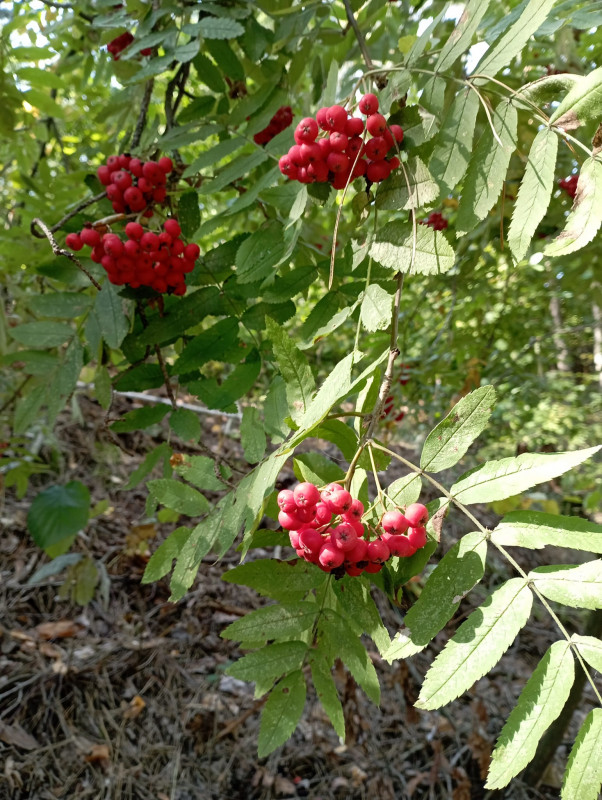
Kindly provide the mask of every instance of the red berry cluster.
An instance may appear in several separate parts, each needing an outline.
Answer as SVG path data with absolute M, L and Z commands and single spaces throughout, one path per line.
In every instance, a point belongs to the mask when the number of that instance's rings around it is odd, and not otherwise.
M 151 206 L 156 203 L 164 203 L 167 193 L 166 188 L 167 176 L 173 169 L 173 161 L 168 157 L 162 157 L 156 162 L 151 160 L 144 162 L 127 154 L 109 156 L 106 162 L 98 168 L 97 174 L 100 181 L 106 188 L 107 195 L 116 213 L 135 213 L 144 212 L 144 216 L 150 217 L 153 213 Z
M 384 116 L 378 113 L 379 103 L 374 94 L 366 94 L 361 99 L 358 106 L 361 113 L 367 116 L 366 122 L 358 117 L 348 116 L 347 111 L 340 104 L 322 108 L 317 112 L 315 119 L 310 117 L 302 119 L 295 131 L 295 143 L 279 161 L 280 171 L 289 178 L 306 184 L 330 182 L 336 189 L 343 189 L 349 181 L 365 175 L 369 182 L 375 183 L 385 180 L 400 162 L 396 155 L 386 157 L 403 139 L 403 129 L 398 125 L 388 125 Z M 365 142 L 366 131 L 372 138 Z M 318 138 L 320 129 L 326 134 Z
M 432 212 L 427 219 L 420 221 L 420 224 L 429 226 L 433 228 L 434 230 L 439 231 L 446 229 L 448 226 L 448 222 L 443 216 L 440 212 Z
M 186 291 L 185 274 L 192 272 L 200 251 L 199 245 L 193 243 L 187 245 L 180 239 L 181 229 L 176 219 L 165 220 L 164 231 L 158 234 L 144 229 L 138 222 L 128 222 L 125 227 L 126 240 L 114 233 L 102 234 L 89 224 L 79 234 L 71 233 L 66 238 L 66 245 L 76 251 L 86 245 L 92 248 L 91 259 L 105 267 L 110 282 L 116 285 L 128 285 L 132 288 L 149 287 L 160 293 L 167 292 L 182 296 Z
M 129 32 L 124 32 L 107 44 L 107 51 L 112 54 L 115 61 L 119 60 L 121 52 L 129 46 L 134 40 L 134 36 Z M 150 56 L 152 53 L 152 48 L 145 48 L 139 51 L 141 56 Z
M 573 200 L 576 195 L 578 180 L 578 175 L 574 174 L 567 178 L 561 179 L 558 183 L 559 187 L 565 191 Z
M 388 559 L 394 556 L 409 557 L 427 543 L 425 523 L 428 519 L 428 511 L 424 505 L 417 503 L 408 506 L 404 515 L 397 511 L 386 512 L 382 517 L 376 537 L 370 540 L 366 538 L 365 527 L 361 520 L 364 513 L 363 504 L 337 483 L 328 484 L 321 492 L 314 484 L 306 482 L 297 485 L 294 490 L 283 490 L 279 492 L 277 500 L 280 510 L 278 520 L 282 527 L 289 531 L 290 541 L 298 556 L 316 565 L 325 572 L 332 572 L 339 576 L 346 574 L 356 577 L 364 572 L 377 574 Z
M 271 120 L 267 127 L 255 134 L 253 138 L 255 143 L 262 146 L 268 143 L 271 139 L 291 125 L 293 118 L 292 109 L 288 106 L 281 106 Z

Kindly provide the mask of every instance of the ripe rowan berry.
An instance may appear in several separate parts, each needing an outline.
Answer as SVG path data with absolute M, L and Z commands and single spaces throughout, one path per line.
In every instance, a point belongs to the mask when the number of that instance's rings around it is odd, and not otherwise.
M 81 250 L 84 244 L 80 237 L 77 233 L 71 233 L 66 236 L 66 241 L 65 239 L 66 246 L 72 250 L 77 251 Z
M 405 509 L 404 516 L 408 521 L 410 526 L 413 527 L 425 525 L 429 518 L 429 515 L 426 506 L 420 503 L 412 503 Z
M 378 111 L 379 107 L 379 102 L 377 97 L 372 93 L 366 93 L 360 100 L 358 106 L 360 112 L 366 115 L 373 115 Z

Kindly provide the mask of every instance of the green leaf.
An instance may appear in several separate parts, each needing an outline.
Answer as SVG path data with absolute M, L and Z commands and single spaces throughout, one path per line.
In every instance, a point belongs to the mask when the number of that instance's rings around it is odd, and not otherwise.
M 426 676 L 416 706 L 423 709 L 432 710 L 449 703 L 467 690 L 499 661 L 529 617 L 533 598 L 527 583 L 520 577 L 508 581 L 492 593 L 479 608 L 472 613 L 436 658 Z
M 360 317 L 363 327 L 368 331 L 372 332 L 386 329 L 390 322 L 391 318 L 393 297 L 377 284 L 370 284 L 365 292 L 362 301 L 360 311 Z
M 329 663 L 320 653 L 314 653 L 310 658 L 310 664 L 313 683 L 319 700 L 327 714 L 337 734 L 342 741 L 345 737 L 345 721 L 342 706 L 336 688 Z
M 319 485 L 324 485 L 342 479 L 345 474 L 339 465 L 335 463 L 321 453 L 300 453 L 296 455 L 293 466 L 296 477 L 301 481 L 307 481 Z
M 548 650 L 529 679 L 498 738 L 489 769 L 486 788 L 491 789 L 499 789 L 507 785 L 534 757 L 539 741 L 549 726 L 560 714 L 568 698 L 574 679 L 574 661 L 569 642 L 560 641 L 553 644 Z
M 177 512 L 190 516 L 197 516 L 207 512 L 209 508 L 209 504 L 205 497 L 193 488 L 174 479 L 165 478 L 148 481 L 147 485 L 149 490 L 158 502 Z
M 144 406 L 126 413 L 122 419 L 114 423 L 110 426 L 111 430 L 116 433 L 124 433 L 144 429 L 161 422 L 170 409 L 170 406 L 166 403 L 158 403 L 157 405 L 151 406 Z
M 561 794 L 562 800 L 598 800 L 602 782 L 602 760 L 599 755 L 602 750 L 602 709 L 594 708 L 587 716 L 584 721 L 571 751 L 564 778 Z
M 216 165 L 224 158 L 242 147 L 247 141 L 241 137 L 236 137 L 225 139 L 201 154 L 189 165 L 183 173 L 182 177 L 185 178 L 195 175 L 203 168 Z
M 390 648 L 383 656 L 390 662 L 395 659 L 405 658 L 420 651 L 438 634 L 454 615 L 463 599 L 482 578 L 484 573 L 487 550 L 487 539 L 485 534 L 475 532 L 467 534 L 448 551 L 430 575 L 418 599 L 406 615 L 403 628 L 393 641 Z
M 467 504 L 500 500 L 513 496 L 534 486 L 558 476 L 578 465 L 598 452 L 602 446 L 564 453 L 543 454 L 535 453 L 526 453 L 514 458 L 507 458 L 489 462 L 463 475 L 450 489 L 452 496 L 461 502 Z
M 543 128 L 536 136 L 532 144 L 525 173 L 519 189 L 508 234 L 508 242 L 515 259 L 519 262 L 524 257 L 537 228 L 546 213 L 552 193 L 558 145 L 558 136 L 548 128 Z
M 428 436 L 423 447 L 420 464 L 421 469 L 435 473 L 453 466 L 461 459 L 472 443 L 485 428 L 492 412 L 496 397 L 493 386 L 483 386 L 468 394 L 459 401 L 444 420 L 435 427 Z
M 420 475 L 415 473 L 410 473 L 397 479 L 387 487 L 387 495 L 390 499 L 395 507 L 401 508 L 417 501 L 420 495 L 422 487 L 422 481 Z
M 199 22 L 200 32 L 205 39 L 216 39 L 220 40 L 236 38 L 244 33 L 244 28 L 238 21 L 226 17 L 219 18 L 206 16 Z
M 178 557 L 191 532 L 189 528 L 183 526 L 174 530 L 150 557 L 141 580 L 141 583 L 145 584 L 155 582 L 159 580 L 171 571 L 174 559 Z
M 199 227 L 201 219 L 198 196 L 196 191 L 190 191 L 183 194 L 180 198 L 178 205 L 178 218 L 184 238 L 189 239 L 193 237 Z
M 471 158 L 463 184 L 463 189 L 456 220 L 457 235 L 462 235 L 474 229 L 480 220 L 484 219 L 495 204 L 500 194 L 512 154 L 516 147 L 518 117 L 516 109 L 509 101 L 501 101 L 491 114 L 493 125 L 499 139 L 494 137 L 491 127 L 488 125 L 478 142 Z M 497 139 L 503 143 L 501 147 Z
M 198 192 L 200 195 L 213 194 L 222 190 L 243 177 L 248 178 L 249 173 L 259 165 L 268 159 L 268 155 L 264 150 L 256 149 L 251 153 L 243 154 L 229 163 L 211 180 L 207 180 L 203 183 Z
M 577 84 L 584 79 L 584 76 L 570 73 L 564 73 L 556 75 L 547 75 L 527 84 L 519 89 L 516 95 L 517 99 L 525 98 L 540 106 L 549 102 L 557 101 L 559 96 L 572 89 Z
M 141 463 L 131 475 L 128 482 L 122 488 L 122 492 L 131 489 L 138 485 L 146 476 L 150 474 L 153 470 L 161 461 L 167 462 L 171 454 L 170 448 L 165 441 L 149 452 Z
M 291 416 L 296 423 L 301 420 L 311 401 L 312 394 L 315 390 L 315 382 L 306 357 L 297 347 L 292 339 L 284 329 L 270 318 L 266 316 L 266 332 L 272 343 L 273 350 L 279 370 L 286 385 L 286 396 Z
M 50 292 L 40 295 L 35 295 L 29 299 L 29 306 L 35 314 L 57 318 L 72 319 L 81 315 L 88 311 L 94 301 L 93 297 L 76 292 Z
M 417 156 L 409 158 L 405 165 L 407 176 L 403 170 L 396 171 L 385 181 L 380 183 L 376 195 L 376 208 L 389 210 L 414 209 L 432 204 L 438 198 L 440 191 L 438 185 L 422 160 Z
M 188 383 L 190 391 L 197 394 L 210 409 L 227 410 L 239 399 L 250 391 L 255 384 L 261 370 L 261 360 L 256 350 L 251 350 L 244 363 L 238 365 L 220 385 L 216 379 L 202 380 Z
M 210 59 L 202 53 L 198 53 L 193 60 L 193 64 L 196 70 L 199 80 L 205 84 L 211 91 L 218 93 L 226 91 L 226 85 L 222 77 L 221 73 Z M 183 177 L 190 177 L 184 172 Z
M 460 56 L 465 54 L 472 42 L 473 37 L 480 23 L 488 8 L 490 0 L 469 0 L 466 4 L 461 16 L 452 32 L 444 45 L 434 68 L 436 72 L 446 72 Z
M 465 172 L 472 153 L 472 144 L 477 114 L 480 105 L 477 93 L 472 89 L 467 88 L 460 91 L 456 96 L 443 123 L 435 141 L 435 145 L 429 163 L 429 170 L 445 191 L 449 192 L 454 188 Z
M 45 550 L 59 542 L 74 536 L 88 524 L 90 509 L 90 493 L 87 487 L 79 481 L 72 481 L 63 486 L 57 485 L 49 487 L 38 493 L 32 502 L 27 515 L 27 525 L 32 538 L 39 547 Z
M 136 334 L 136 340 L 139 345 L 161 344 L 180 337 L 188 330 L 197 326 L 207 316 L 222 313 L 222 301 L 219 289 L 215 286 L 207 286 L 188 294 L 184 298 L 179 298 L 177 303 L 166 308 L 163 314 L 149 320 L 149 326 Z M 204 260 L 211 261 L 211 254 L 205 254 Z M 222 247 L 226 247 L 232 243 L 227 243 Z
M 341 294 L 333 291 L 325 294 L 314 306 L 299 331 L 299 348 L 306 349 L 312 347 L 316 342 L 339 328 L 350 316 L 356 306 L 358 301 L 351 307 L 346 306 L 341 309 Z M 312 184 L 315 186 L 320 184 Z
M 412 274 L 439 274 L 447 271 L 453 267 L 455 257 L 454 252 L 443 234 L 425 225 L 416 225 L 415 241 L 411 223 L 389 222 L 377 231 L 376 238 L 370 248 L 370 254 L 381 266 Z
M 260 461 L 265 452 L 267 442 L 264 428 L 257 409 L 251 406 L 245 406 L 242 413 L 241 432 L 241 442 L 244 452 L 244 456 L 248 463 L 254 464 Z
M 547 598 L 570 607 L 592 609 L 602 608 L 602 560 L 598 559 L 578 565 L 569 565 L 547 566 L 536 568 L 529 573 L 529 578 L 534 581 L 536 588 Z
M 184 440 L 198 442 L 201 436 L 201 427 L 199 419 L 196 413 L 189 409 L 180 408 L 171 412 L 169 423 L 171 428 L 177 436 Z
M 330 106 L 335 103 L 338 80 L 339 66 L 336 60 L 334 58 L 330 64 L 326 82 L 324 86 L 324 90 L 320 101 L 320 105 L 325 106 Z
M 106 410 L 110 407 L 112 398 L 112 393 L 111 378 L 107 368 L 101 365 L 97 367 L 94 382 L 94 391 L 96 399 L 104 410 Z
M 263 279 L 269 276 L 285 255 L 287 246 L 280 223 L 272 221 L 252 235 L 242 243 L 236 255 L 236 262 L 238 281 L 242 283 L 247 283 Z
M 548 545 L 573 549 L 602 554 L 602 526 L 579 517 L 567 517 L 533 511 L 517 511 L 506 515 L 492 533 L 491 540 L 495 543 L 504 546 L 514 546 L 540 549 Z
M 289 739 L 300 721 L 304 708 L 306 696 L 306 685 L 303 673 L 300 669 L 291 673 L 277 684 L 272 690 L 262 713 L 258 742 L 258 758 L 264 758 Z
M 222 575 L 222 579 L 227 582 L 250 587 L 262 595 L 287 603 L 301 601 L 308 592 L 321 586 L 328 580 L 327 576 L 316 567 L 300 559 L 289 561 L 279 561 L 272 559 L 261 559 L 240 565 Z
M 357 628 L 359 633 L 365 633 L 371 637 L 381 654 L 385 653 L 390 647 L 391 639 L 383 623 L 379 612 L 371 596 L 369 585 L 353 577 L 346 576 L 340 581 L 334 582 L 333 589 L 340 606 L 350 625 Z
M 329 609 L 325 609 L 319 627 L 319 634 L 326 637 L 328 641 L 328 645 L 345 664 L 356 681 L 361 687 L 372 702 L 378 705 L 380 701 L 380 688 L 376 671 L 368 654 L 354 631 L 344 618 Z
M 486 52 L 476 67 L 473 74 L 478 75 L 494 76 L 502 69 L 508 66 L 511 60 L 520 53 L 530 38 L 544 22 L 557 0 L 530 0 L 522 12 L 519 18 L 499 41 Z M 474 83 L 482 83 L 486 81 L 477 79 Z
M 36 348 L 48 348 L 60 346 L 73 337 L 74 333 L 73 329 L 69 326 L 63 323 L 47 321 L 25 323 L 10 329 L 10 334 L 13 339 L 27 347 Z
M 594 669 L 598 672 L 602 674 L 602 640 L 591 636 L 572 634 L 571 641 L 575 643 L 579 652 L 584 660 Z
M 576 193 L 572 208 L 561 233 L 545 247 L 544 255 L 556 257 L 570 254 L 582 248 L 593 240 L 602 223 L 602 164 L 599 160 L 589 158 L 584 162 L 579 176 Z
M 272 380 L 264 404 L 264 416 L 266 432 L 274 445 L 284 441 L 290 430 L 285 420 L 289 415 L 289 408 L 287 398 L 285 381 L 280 375 L 276 375 Z
M 300 602 L 293 605 L 273 605 L 258 609 L 249 613 L 243 618 L 232 623 L 220 634 L 222 638 L 250 642 L 262 642 L 279 638 L 293 638 L 312 626 L 319 610 L 315 603 L 305 602 Z
M 599 121 L 602 110 L 602 68 L 597 68 L 578 80 L 552 114 L 549 121 L 551 125 L 561 128 L 566 131 L 576 129 L 581 125 L 591 120 Z
M 337 363 L 325 380 L 314 398 L 306 409 L 299 422 L 301 429 L 291 441 L 293 447 L 296 440 L 303 437 L 304 433 L 309 431 L 324 419 L 334 405 L 345 398 L 351 386 L 351 372 L 353 364 L 354 354 L 350 352 L 346 357 Z
M 184 348 L 180 356 L 175 363 L 172 370 L 174 374 L 184 374 L 195 370 L 210 361 L 229 361 L 241 356 L 238 340 L 239 321 L 233 317 L 228 317 L 217 322 L 212 326 L 197 334 Z
M 176 473 L 198 488 L 208 491 L 220 491 L 226 488 L 225 484 L 218 479 L 215 473 L 215 463 L 210 457 L 204 456 L 186 456 L 185 461 L 181 464 L 175 467 Z M 229 474 L 224 477 L 230 477 Z M 227 468 L 223 467 L 222 470 Z
M 226 670 L 226 674 L 238 679 L 251 682 L 271 678 L 277 678 L 292 671 L 300 668 L 308 649 L 308 645 L 300 640 L 271 644 L 257 651 L 247 654 L 232 665 Z
M 93 312 L 98 324 L 103 338 L 111 348 L 118 348 L 129 330 L 129 321 L 124 311 L 124 302 L 109 281 L 105 281 L 100 292 L 97 294 Z

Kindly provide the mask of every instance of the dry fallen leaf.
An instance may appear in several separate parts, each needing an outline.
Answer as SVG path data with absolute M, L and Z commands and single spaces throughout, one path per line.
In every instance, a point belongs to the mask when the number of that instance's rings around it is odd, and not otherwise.
M 129 707 L 125 711 L 123 715 L 125 719 L 134 719 L 140 715 L 146 705 L 145 701 L 138 695 L 135 695 L 129 703 Z
M 110 764 L 110 754 L 109 747 L 105 744 L 94 744 L 85 757 L 85 761 L 89 763 L 99 763 L 105 768 Z
M 26 750 L 33 750 L 40 747 L 35 738 L 28 733 L 19 725 L 8 725 L 0 721 L 0 739 L 7 744 Z
M 35 629 L 40 638 L 47 640 L 58 638 L 64 638 L 73 637 L 83 629 L 82 625 L 71 620 L 61 620 L 54 622 L 49 622 L 38 625 Z

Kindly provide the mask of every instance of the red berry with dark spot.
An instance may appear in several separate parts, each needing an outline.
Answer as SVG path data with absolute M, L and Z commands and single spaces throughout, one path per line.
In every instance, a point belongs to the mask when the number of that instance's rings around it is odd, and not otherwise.
M 293 492 L 294 499 L 298 507 L 311 508 L 315 507 L 320 500 L 320 495 L 318 489 L 314 484 L 307 482 L 303 482 L 296 486 Z
M 175 239 L 181 235 L 181 229 L 179 224 L 176 219 L 171 218 L 171 219 L 166 220 L 163 227 L 166 233 L 167 233 Z
M 84 243 L 82 241 L 80 237 L 77 233 L 71 233 L 66 236 L 65 242 L 67 247 L 74 251 L 78 251 L 82 249 Z
M 387 126 L 386 121 L 383 115 L 375 113 L 368 117 L 366 124 L 367 129 L 369 133 L 373 136 L 381 136 L 385 131 Z
M 373 115 L 378 111 L 379 107 L 379 102 L 377 97 L 372 93 L 366 93 L 360 100 L 358 106 L 360 112 L 366 115 Z
M 420 503 L 413 503 L 406 508 L 404 514 L 410 525 L 413 527 L 425 525 L 429 518 L 429 515 L 426 506 Z
M 101 240 L 100 234 L 93 228 L 84 228 L 81 232 L 80 237 L 82 242 L 86 245 L 93 247 L 97 246 Z
M 342 133 L 344 132 L 348 117 L 345 109 L 339 105 L 334 105 L 328 108 L 326 116 L 326 121 L 327 129 L 331 131 L 337 131 Z

